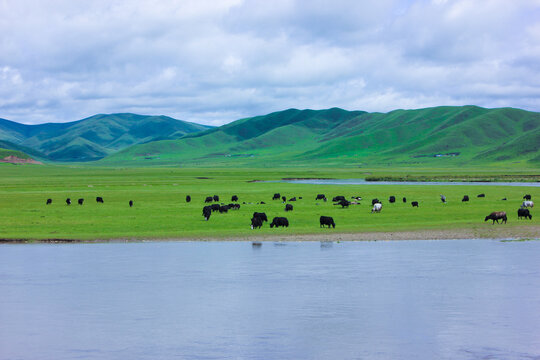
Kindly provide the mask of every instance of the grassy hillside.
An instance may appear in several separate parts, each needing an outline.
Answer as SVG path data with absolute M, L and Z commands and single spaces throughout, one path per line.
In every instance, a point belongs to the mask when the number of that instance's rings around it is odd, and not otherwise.
M 9 156 L 14 156 L 20 159 L 31 159 L 31 157 L 27 154 L 23 152 L 19 151 L 1 148 L 0 149 L 0 159 L 3 159 Z
M 465 165 L 505 165 L 516 164 L 521 167 L 537 167 L 540 163 L 540 114 L 512 108 L 488 109 L 472 106 L 457 107 L 439 107 L 415 110 L 398 110 L 387 113 L 369 113 L 358 111 L 347 111 L 335 108 L 326 110 L 301 110 L 291 109 L 262 116 L 242 119 L 229 124 L 172 141 L 159 141 L 130 147 L 104 159 L 99 163 L 122 165 L 153 165 L 176 164 L 184 166 L 281 166 L 367 166 L 379 165 L 392 166 L 442 166 L 457 167 Z
M 187 134 L 208 129 L 207 126 L 177 120 L 166 116 L 147 116 L 132 114 L 114 114 L 110 115 L 97 115 L 79 121 L 57 124 L 25 125 L 5 120 L 0 118 L 0 139 L 20 147 L 30 148 L 51 160 L 60 161 L 87 161 L 96 160 L 132 145 L 158 140 L 179 138 Z

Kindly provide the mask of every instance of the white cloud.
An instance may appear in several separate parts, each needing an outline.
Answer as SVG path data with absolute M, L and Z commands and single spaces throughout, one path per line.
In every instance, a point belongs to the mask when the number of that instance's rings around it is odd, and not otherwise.
M 426 106 L 473 104 L 486 107 L 511 106 L 540 111 L 540 64 L 540 2 L 524 0 L 423 0 L 321 1 L 279 0 L 270 2 L 260 0 L 104 1 L 83 2 L 68 0 L 3 0 L 0 8 L 0 117 L 28 123 L 48 121 L 71 121 L 95 114 L 127 111 L 164 115 L 215 125 L 241 118 L 289 108 L 321 108 L 337 106 L 352 110 L 387 111 L 397 108 L 417 108 Z

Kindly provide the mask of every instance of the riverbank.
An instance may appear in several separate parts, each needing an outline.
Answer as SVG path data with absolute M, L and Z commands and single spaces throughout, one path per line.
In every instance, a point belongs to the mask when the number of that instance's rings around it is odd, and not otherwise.
M 424 229 L 426 230 L 378 232 L 339 233 L 332 229 L 326 229 L 324 233 L 308 234 L 256 235 L 242 235 L 234 237 L 186 237 L 164 238 L 148 238 L 144 239 L 132 238 L 98 239 L 91 240 L 54 238 L 48 239 L 0 239 L 0 244 L 35 243 L 106 243 L 169 241 L 241 241 L 264 242 L 295 241 L 377 241 L 400 240 L 438 240 L 481 239 L 498 239 L 502 240 L 509 239 L 540 239 L 540 225 L 508 227 L 496 224 L 492 226 L 484 226 L 470 229 L 436 230 Z

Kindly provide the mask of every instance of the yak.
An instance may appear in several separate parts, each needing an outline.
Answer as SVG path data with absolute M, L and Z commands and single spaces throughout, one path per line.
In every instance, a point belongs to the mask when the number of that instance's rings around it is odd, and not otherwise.
M 502 224 L 502 222 L 506 223 L 507 221 L 507 217 L 506 212 L 502 211 L 498 212 L 493 212 L 487 216 L 486 216 L 484 221 L 493 220 L 493 225 L 496 221 L 498 224 L 500 219 Z
M 262 226 L 263 222 L 261 218 L 259 217 L 253 217 L 251 220 L 251 229 L 259 228 L 259 230 Z
M 526 219 L 528 216 L 529 220 L 532 220 L 532 215 L 530 213 L 529 209 L 521 208 L 519 209 L 518 210 L 518 219 L 520 219 L 524 217 Z
M 293 205 L 291 204 L 286 204 L 285 209 L 286 212 L 294 210 L 293 209 Z
M 288 227 L 289 225 L 288 219 L 285 217 L 274 217 L 272 223 L 270 224 L 270 228 L 276 227 Z
M 412 207 L 418 207 L 419 205 L 418 201 L 415 201 L 411 202 Z
M 333 218 L 328 216 L 320 216 L 320 227 L 325 227 L 323 226 L 327 225 L 329 229 L 331 225 L 334 229 L 335 228 L 335 224 Z
M 261 221 L 268 221 L 267 215 L 265 213 L 261 212 L 262 213 L 258 212 L 254 212 L 253 215 L 254 218 L 257 217 L 261 219 Z
M 202 213 L 205 218 L 206 221 L 208 221 L 210 217 L 213 210 L 212 210 L 211 206 L 205 206 L 203 209 Z

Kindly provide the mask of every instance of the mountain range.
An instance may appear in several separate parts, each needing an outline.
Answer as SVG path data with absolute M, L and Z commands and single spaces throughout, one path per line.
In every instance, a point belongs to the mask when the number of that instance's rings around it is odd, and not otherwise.
M 538 166 L 540 162 L 540 113 L 511 108 L 488 109 L 475 106 L 443 106 L 416 110 L 397 110 L 386 113 L 372 113 L 361 111 L 348 111 L 337 108 L 322 110 L 305 110 L 291 109 L 238 120 L 222 126 L 213 128 L 160 116 L 145 116 L 130 114 L 98 115 L 75 122 L 62 124 L 23 125 L 0 119 L 0 147 L 23 151 L 44 160 L 61 161 L 84 161 L 97 160 L 96 165 L 147 165 L 218 166 L 230 164 L 237 166 L 304 165 L 314 164 L 329 165 L 357 165 L 370 164 L 399 166 L 444 164 L 458 166 L 469 164 L 520 163 L 526 166 Z
M 209 129 L 209 126 L 202 125 L 183 121 L 164 116 L 148 116 L 132 114 L 117 114 L 105 115 L 101 114 L 77 121 L 65 123 L 51 123 L 36 125 L 25 125 L 0 118 L 0 147 L 8 149 L 21 151 L 41 159 L 56 161 L 90 161 L 97 160 L 133 145 L 159 140 L 180 138 L 187 134 Z

